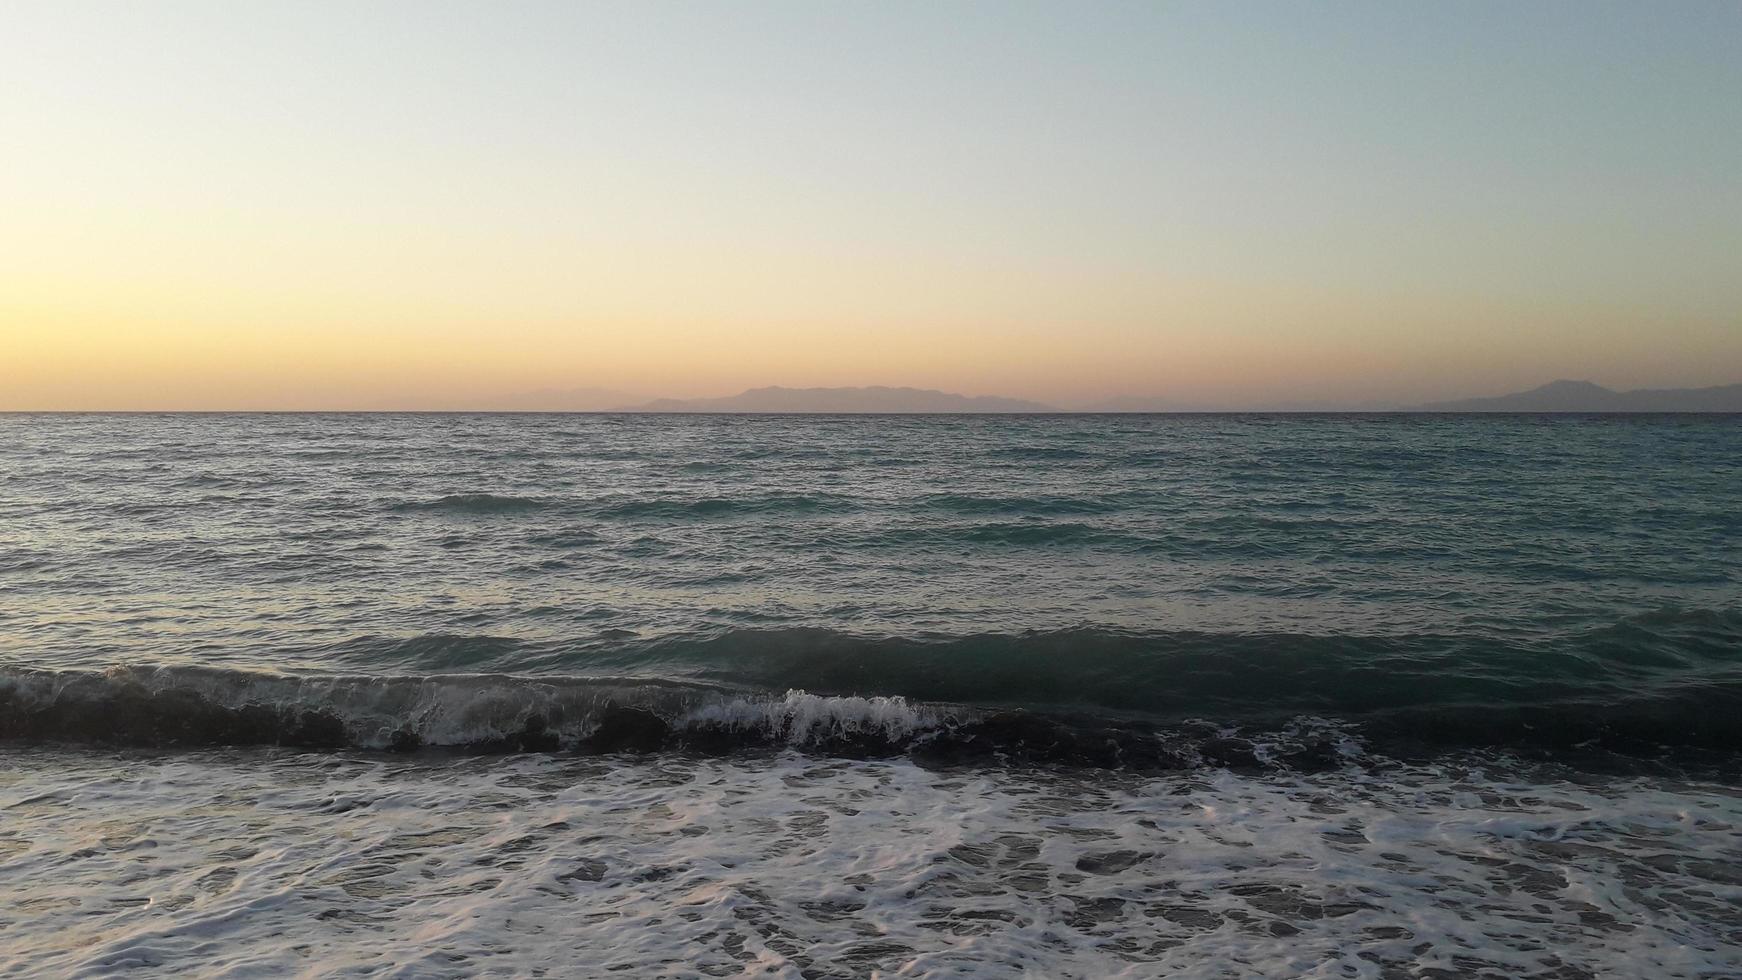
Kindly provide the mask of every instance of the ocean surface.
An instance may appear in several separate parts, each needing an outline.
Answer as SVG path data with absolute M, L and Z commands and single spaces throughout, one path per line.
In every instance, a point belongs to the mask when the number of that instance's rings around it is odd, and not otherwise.
M 0 415 L 0 934 L 0 975 L 308 975 L 313 976 L 1742 977 L 1742 418 L 1734 416 L 1235 416 L 16 415 Z

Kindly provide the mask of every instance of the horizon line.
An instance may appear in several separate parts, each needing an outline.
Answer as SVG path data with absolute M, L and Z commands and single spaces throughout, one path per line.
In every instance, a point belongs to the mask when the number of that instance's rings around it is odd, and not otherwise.
M 1434 416 L 1525 416 L 1548 415 L 1585 416 L 1642 415 L 1742 415 L 1742 410 L 1718 409 L 1681 409 L 1677 410 L 1627 409 L 1586 410 L 1570 409 L 1475 409 L 1451 410 L 1410 407 L 1385 409 L 1195 409 L 1132 411 L 1077 410 L 1061 409 L 1038 411 L 694 411 L 602 410 L 425 409 L 0 409 L 0 415 L 434 415 L 515 415 L 538 416 L 579 415 L 615 416 L 864 417 L 986 417 L 1274 415 L 1308 416 L 1321 415 L 1381 416 L 1390 415 Z

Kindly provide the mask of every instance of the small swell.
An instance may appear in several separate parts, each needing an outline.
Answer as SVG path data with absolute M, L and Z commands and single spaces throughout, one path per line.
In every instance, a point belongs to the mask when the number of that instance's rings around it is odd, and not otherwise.
M 1094 454 L 1085 450 L 1068 446 L 1047 446 L 1029 445 L 1004 448 L 993 451 L 989 455 L 1024 461 L 1054 461 L 1059 462 L 1084 460 L 1093 458 Z
M 390 509 L 397 512 L 425 512 L 464 515 L 490 515 L 518 513 L 536 511 L 551 505 L 545 499 L 486 493 L 463 493 L 443 496 L 434 500 L 406 502 L 393 505 Z
M 1063 544 L 1101 544 L 1138 549 L 1152 544 L 1147 539 L 1106 529 L 1082 522 L 993 522 L 889 528 L 865 534 L 855 542 L 865 547 L 904 546 L 922 543 L 973 544 L 1012 547 L 1035 547 Z
M 1037 545 L 1098 540 L 1105 536 L 1105 532 L 1091 525 L 1072 522 L 1053 522 L 1049 523 L 987 523 L 960 530 L 954 535 L 961 540 L 976 543 L 1016 545 Z
M 597 512 L 599 517 L 623 520 L 647 519 L 664 520 L 702 520 L 736 516 L 831 513 L 851 509 L 851 503 L 843 498 L 821 495 L 791 494 L 775 494 L 766 496 L 647 499 L 637 498 L 605 506 Z
M 987 496 L 963 494 L 938 494 L 917 500 L 918 507 L 963 515 L 1005 515 L 1014 513 L 1044 515 L 1098 514 L 1116 511 L 1126 504 L 1122 499 L 1108 496 L 1080 497 L 1055 495 L 1039 496 Z

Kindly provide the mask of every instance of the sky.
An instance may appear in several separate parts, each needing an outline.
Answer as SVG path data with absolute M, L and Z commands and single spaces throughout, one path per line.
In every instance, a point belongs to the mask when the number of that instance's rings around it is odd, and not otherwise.
M 908 385 L 1073 405 L 1123 395 L 1232 407 L 1287 402 L 1429 401 L 1585 377 L 1620 389 L 1742 382 L 1742 2 L 1185 3 L 747 2 L 0 2 L 0 409 L 486 408 L 543 389 L 599 388 L 635 396 L 719 396 L 753 386 Z

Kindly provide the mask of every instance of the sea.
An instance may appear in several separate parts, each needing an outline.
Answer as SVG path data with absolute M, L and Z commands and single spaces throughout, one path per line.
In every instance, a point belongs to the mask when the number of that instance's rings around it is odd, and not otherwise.
M 1720 978 L 1742 976 L 1742 417 L 1714 415 L 1259 415 L 807 416 L 537 414 L 0 414 L 0 976 L 318 977 Z

